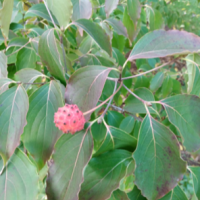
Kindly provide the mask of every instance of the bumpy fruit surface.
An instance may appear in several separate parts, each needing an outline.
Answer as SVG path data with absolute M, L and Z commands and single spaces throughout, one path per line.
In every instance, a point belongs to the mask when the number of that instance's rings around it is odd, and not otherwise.
M 66 133 L 70 133 L 73 134 L 78 131 L 82 130 L 84 128 L 85 120 L 85 119 L 82 112 L 79 109 L 77 105 L 70 104 L 72 105 L 67 104 L 63 107 L 60 107 L 56 113 L 54 115 L 54 122 L 57 128 L 58 127 L 62 132 Z

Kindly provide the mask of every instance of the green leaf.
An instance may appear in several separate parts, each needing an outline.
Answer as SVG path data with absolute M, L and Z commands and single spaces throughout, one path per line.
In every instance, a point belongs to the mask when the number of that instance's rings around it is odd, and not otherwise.
M 164 73 L 162 72 L 158 72 L 152 79 L 150 83 L 150 89 L 154 92 L 158 90 L 161 86 L 163 82 L 164 78 Z
M 58 21 L 61 29 L 65 29 L 69 23 L 73 12 L 73 6 L 71 0 L 47 0 L 47 3 L 48 7 L 52 12 Z
M 195 71 L 195 75 L 192 91 L 189 93 L 195 95 L 200 96 L 200 86 L 199 88 L 200 80 L 200 72 L 198 67 L 196 66 L 195 65 L 196 70 Z
M 127 0 L 127 7 L 128 13 L 135 26 L 137 25 L 138 20 L 140 17 L 141 10 L 141 6 L 139 0 Z
M 100 200 L 109 198 L 112 192 L 118 188 L 120 180 L 126 175 L 126 170 L 128 165 L 130 165 L 133 161 L 132 156 L 130 156 L 133 154 L 125 150 L 113 150 L 115 151 L 110 151 L 97 157 L 91 159 L 85 170 L 84 177 L 85 180 L 81 186 L 81 191 L 79 195 L 79 199 L 82 200 Z
M 135 45 L 128 58 L 129 61 L 141 58 L 149 58 L 164 57 L 172 55 L 194 53 L 199 51 L 200 41 L 200 37 L 197 36 L 192 33 L 187 32 L 185 31 L 171 30 L 167 31 L 163 30 L 155 30 L 157 31 L 150 32 L 148 33 L 139 40 Z
M 89 19 L 91 17 L 92 13 L 92 5 L 90 1 L 91 0 L 72 0 L 73 6 L 73 11 L 72 20 L 75 21 L 79 19 Z
M 50 168 L 47 180 L 47 193 L 48 199 L 55 200 L 67 200 L 78 199 L 78 195 L 80 188 L 80 186 L 83 181 L 83 171 L 89 160 L 91 156 L 93 147 L 92 139 L 90 133 L 85 132 L 84 130 L 73 135 L 69 134 L 64 134 L 58 141 L 55 146 L 55 152 L 52 157 L 53 163 Z
M 106 131 L 108 131 L 105 138 L 102 142 L 98 149 L 94 155 L 97 156 L 107 151 L 113 150 L 116 149 L 123 149 L 127 150 L 132 151 L 135 149 L 137 141 L 134 137 L 128 134 L 122 130 L 119 129 L 114 127 L 109 127 L 109 130 Z
M 33 5 L 27 12 L 26 11 L 25 18 L 29 17 L 33 17 L 38 16 L 45 19 L 50 22 L 52 22 L 52 21 L 44 4 L 42 3 L 38 4 Z M 57 19 L 53 16 L 52 16 L 55 23 L 58 24 L 58 23 Z
M 8 74 L 7 69 L 7 57 L 2 50 L 1 52 L 0 50 L 0 80 L 2 78 L 6 78 Z
M 189 167 L 190 170 L 192 174 L 194 189 L 196 196 L 197 199 L 200 199 L 200 167 L 194 166 L 196 167 Z
M 26 86 L 24 86 L 26 90 L 30 88 L 31 87 L 31 82 L 32 84 L 37 78 L 42 77 L 46 77 L 45 75 L 38 71 L 34 69 L 26 68 L 24 69 L 23 69 L 19 71 L 15 74 L 15 77 L 17 81 L 21 81 L 23 83 L 30 83 L 30 84 L 23 84 Z
M 0 78 L 0 94 L 1 94 L 7 90 L 9 85 L 10 84 L 16 82 L 8 78 Z
M 195 86 L 196 88 L 195 80 L 196 74 L 200 74 L 199 73 L 198 65 L 200 65 L 200 55 L 198 54 L 192 54 L 188 55 L 185 59 L 186 59 L 186 63 L 188 74 L 188 87 L 187 91 L 189 95 L 192 91 Z
M 111 196 L 108 200 L 121 200 L 119 199 L 124 200 L 129 200 L 129 199 L 126 193 L 121 191 L 118 189 L 119 190 L 114 191 Z
M 156 9 L 152 10 L 152 8 L 147 10 L 149 10 L 150 17 L 150 21 L 149 26 L 150 24 L 150 30 L 152 31 L 157 29 L 161 29 L 163 27 L 164 23 L 164 21 L 161 13 L 157 10 Z
M 17 148 L 8 162 L 3 171 L 0 177 L 0 187 L 1 199 L 8 200 L 35 200 L 37 199 L 38 176 L 37 172 L 35 167 L 28 158 L 21 150 Z
M 127 116 L 129 117 L 124 118 L 120 124 L 119 128 L 124 131 L 128 133 L 129 135 L 133 130 L 135 122 L 135 119 L 131 116 Z
M 112 68 L 108 68 L 101 66 L 88 66 L 80 69 L 74 72 L 72 76 L 70 78 L 68 82 L 65 95 L 65 99 L 67 103 L 72 104 L 77 104 L 77 105 L 82 112 L 85 112 L 95 107 L 100 97 L 107 77 Z M 90 118 L 91 113 L 85 116 L 85 119 L 88 121 Z
M 107 18 L 108 18 L 111 13 L 116 9 L 119 2 L 119 0 L 115 0 L 109 1 L 111 0 L 105 0 L 105 10 Z
M 55 80 L 41 87 L 35 92 L 31 95 L 30 100 L 30 107 L 27 116 L 27 125 L 24 130 L 22 137 L 22 139 L 26 148 L 30 153 L 36 162 L 39 169 L 41 169 L 45 164 L 45 163 L 50 157 L 57 139 L 62 135 L 62 132 L 55 126 L 54 122 L 54 113 L 57 112 L 58 108 L 63 106 L 62 93 L 61 95 L 60 87 Z
M 4 0 L 2 9 L 0 9 L 0 21 L 1 31 L 5 40 L 5 43 L 8 39 L 9 33 L 9 29 L 11 20 L 13 7 L 14 3 L 14 0 Z
M 121 122 L 124 118 L 123 114 L 116 111 L 108 111 L 107 114 L 107 121 L 108 125 L 116 127 L 120 127 L 119 126 Z
M 173 80 L 172 79 L 169 75 L 164 79 L 161 91 L 164 98 L 168 96 L 172 91 L 173 87 Z
M 186 195 L 182 190 L 180 187 L 180 186 L 177 185 L 176 187 L 165 196 L 159 200 L 177 200 L 179 199 L 184 200 L 188 200 L 187 196 Z
M 64 61 L 63 54 L 61 46 L 57 40 L 56 39 L 54 33 L 54 29 L 50 29 L 50 30 L 45 31 L 41 37 L 39 43 L 38 52 L 44 65 L 46 65 L 50 73 L 57 78 L 64 84 L 66 84 L 65 75 L 64 65 Z
M 20 137 L 23 132 L 24 127 L 26 124 L 26 117 L 29 105 L 27 93 L 21 85 L 13 87 L 2 94 L 0 96 L 0 139 L 1 137 L 0 144 L 0 155 L 2 156 L 4 164 L 4 167 L 7 161 L 13 154 L 16 148 L 19 146 L 20 142 Z
M 183 145 L 186 147 L 187 151 L 192 152 L 198 150 L 200 147 L 200 125 L 199 121 L 200 109 L 200 100 L 197 96 L 187 95 L 178 95 L 167 98 L 161 101 L 161 103 L 165 108 L 168 115 L 169 120 L 180 132 L 184 140 Z
M 136 163 L 135 176 L 135 183 L 142 192 L 143 195 L 149 200 L 153 200 L 161 198 L 174 188 L 181 179 L 186 171 L 186 164 L 180 157 L 179 143 L 175 135 L 166 127 L 154 119 L 150 116 L 146 116 L 142 123 L 140 130 L 137 148 L 133 155 Z
M 115 18 L 110 18 L 106 20 L 109 24 L 109 25 L 113 27 L 114 31 L 119 35 L 122 35 L 128 38 L 128 34 L 126 29 L 122 22 L 119 20 Z
M 36 68 L 37 55 L 36 55 L 35 51 L 30 49 L 23 48 L 18 52 L 17 56 L 16 65 L 17 70 L 20 70 L 26 68 Z
M 143 75 L 144 76 L 141 76 L 137 77 L 134 87 L 135 89 L 138 88 L 144 87 L 148 88 L 150 85 L 150 81 L 148 77 L 147 79 L 147 77 Z
M 146 110 L 144 104 L 139 100 L 137 98 L 130 94 L 126 100 L 125 101 L 125 105 L 124 110 L 131 113 L 135 114 L 138 113 L 145 114 L 146 112 Z M 149 89 L 145 88 L 139 88 L 134 91 L 135 94 L 144 100 L 149 101 L 155 101 L 154 97 L 152 93 Z M 155 114 L 157 112 L 157 108 L 156 105 L 153 104 L 152 107 L 149 107 L 150 112 Z
M 135 185 L 133 189 L 130 193 L 127 194 L 130 200 L 148 200 L 143 196 L 142 196 L 141 192 Z
M 86 19 L 80 19 L 72 23 L 74 24 L 81 28 L 91 36 L 97 44 L 111 56 L 112 54 L 111 42 L 109 37 L 106 33 L 105 30 L 102 29 L 101 26 L 96 23 Z
M 129 40 L 132 42 L 133 42 L 133 41 L 136 37 L 139 32 L 140 24 L 135 23 L 135 25 L 128 13 L 127 7 L 126 7 L 123 14 L 123 23 L 127 30 Z

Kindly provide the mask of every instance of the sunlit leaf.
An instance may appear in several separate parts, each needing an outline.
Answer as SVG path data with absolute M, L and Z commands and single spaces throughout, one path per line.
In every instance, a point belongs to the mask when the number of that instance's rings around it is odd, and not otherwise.
M 52 12 L 58 21 L 61 28 L 65 29 L 69 23 L 71 17 L 73 12 L 73 6 L 71 0 L 47 0 L 47 3 L 48 7 Z
M 9 30 L 12 14 L 13 7 L 14 3 L 14 0 L 4 0 L 3 5 L 3 6 L 0 10 L 0 24 L 2 33 L 6 42 L 7 38 L 8 39 L 9 34 Z

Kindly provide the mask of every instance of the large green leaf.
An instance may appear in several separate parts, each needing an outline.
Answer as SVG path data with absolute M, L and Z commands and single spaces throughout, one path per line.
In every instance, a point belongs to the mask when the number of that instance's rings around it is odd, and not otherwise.
M 124 110 L 126 111 L 134 114 L 139 113 L 146 113 L 146 110 L 144 104 L 139 100 L 137 98 L 130 94 L 126 100 L 125 101 L 125 105 Z M 144 100 L 149 101 L 155 101 L 154 97 L 151 91 L 146 88 L 139 88 L 134 91 L 135 94 Z M 156 107 L 157 106 L 153 104 L 152 107 L 149 107 L 150 111 L 150 112 L 155 114 L 157 109 Z
M 23 69 L 19 71 L 15 74 L 15 77 L 17 81 L 21 81 L 22 83 L 26 83 L 28 84 L 24 84 L 25 89 L 27 90 L 36 79 L 40 77 L 47 77 L 39 71 L 38 71 L 34 69 L 28 68 L 24 68 L 26 69 Z
M 38 52 L 44 65 L 46 65 L 50 73 L 54 76 L 60 80 L 65 84 L 66 82 L 65 78 L 64 61 L 63 54 L 61 46 L 56 39 L 54 33 L 54 29 L 50 29 L 50 30 L 45 31 L 41 37 L 40 41 L 39 42 Z
M 105 9 L 106 15 L 108 18 L 110 14 L 116 9 L 119 2 L 119 0 L 115 0 L 109 1 L 111 0 L 105 0 Z
M 112 68 L 108 68 L 101 66 L 88 66 L 80 69 L 75 72 L 70 78 L 68 82 L 65 95 L 65 99 L 67 103 L 72 104 L 77 104 L 77 105 L 82 112 L 88 111 L 89 110 L 95 107 L 100 97 L 107 77 Z M 85 120 L 89 120 L 91 114 L 89 114 L 85 116 Z
M 101 145 L 100 145 L 98 150 L 97 151 L 94 155 L 96 156 L 108 151 L 115 149 L 125 149 L 130 151 L 134 151 L 135 148 L 137 143 L 137 139 L 134 137 L 128 134 L 122 130 L 119 129 L 114 127 L 110 127 L 108 131 L 104 141 L 102 141 Z
M 58 21 L 61 28 L 65 29 L 69 23 L 70 20 L 72 15 L 73 10 L 73 6 L 71 0 L 47 0 L 47 3 L 48 7 L 52 12 Z
M 85 167 L 89 161 L 92 153 L 93 145 L 92 139 L 90 133 L 85 132 L 84 130 L 73 135 L 69 134 L 64 134 L 58 141 L 55 146 L 55 152 L 52 157 L 53 163 L 50 168 L 47 180 L 47 191 L 48 199 L 55 200 L 70 200 L 74 199 L 74 200 L 78 199 L 78 195 L 80 188 L 80 186 L 83 181 L 83 172 Z
M 38 89 L 30 98 L 30 107 L 27 116 L 27 125 L 24 130 L 22 137 L 22 139 L 26 148 L 30 153 L 36 162 L 39 169 L 41 169 L 45 164 L 45 163 L 49 158 L 53 150 L 55 144 L 57 140 L 62 134 L 62 133 L 59 129 L 55 127 L 54 120 L 54 113 L 57 112 L 58 108 L 63 106 L 63 101 L 61 92 L 60 87 L 56 81 L 51 81 L 50 83 L 46 84 Z
M 166 127 L 154 119 L 150 116 L 146 116 L 141 126 L 139 136 L 137 148 L 133 155 L 136 163 L 135 176 L 135 183 L 142 192 L 143 195 L 149 200 L 153 200 L 161 198 L 174 188 L 181 179 L 186 171 L 186 164 L 180 157 L 179 143 L 175 135 Z
M 0 176 L 0 189 L 1 199 L 4 200 L 35 200 L 37 199 L 38 187 L 38 178 L 39 180 L 38 174 L 36 168 L 31 162 L 28 158 L 21 150 L 17 148 L 5 167 Z M 2 167 L 1 162 L 0 163 L 0 167 Z
M 73 6 L 73 11 L 72 20 L 75 21 L 79 19 L 89 19 L 91 17 L 92 13 L 92 5 L 90 1 L 91 0 L 72 0 Z
M 8 73 L 7 70 L 7 57 L 3 51 L 0 51 L 0 80 L 2 78 L 6 78 Z
M 26 68 L 34 68 L 32 69 L 36 68 L 37 55 L 36 54 L 34 50 L 33 49 L 29 49 L 23 48 L 18 52 L 17 56 L 16 65 L 17 70 L 20 70 Z
M 194 88 L 196 87 L 195 80 L 196 75 L 199 74 L 199 70 L 198 67 L 200 64 L 200 55 L 198 54 L 191 54 L 186 57 L 187 70 L 188 74 L 188 87 L 187 92 L 190 94 L 192 91 L 194 86 Z
M 11 20 L 13 7 L 14 3 L 14 0 L 4 0 L 2 9 L 0 9 L 0 21 L 1 31 L 5 39 L 5 41 L 8 39 L 9 31 L 10 24 Z
M 106 33 L 105 30 L 102 29 L 101 26 L 96 23 L 86 19 L 80 19 L 72 23 L 74 23 L 74 24 L 81 28 L 91 36 L 98 45 L 110 55 L 112 54 L 111 42 L 109 37 Z
M 29 105 L 28 101 L 28 97 L 24 88 L 20 85 L 18 86 L 13 87 L 2 94 L 0 96 L 0 150 L 0 155 L 2 156 L 4 164 L 5 165 L 7 161 L 13 154 L 15 150 L 20 143 L 20 137 L 23 132 L 24 127 L 26 124 L 26 117 Z
M 190 170 L 192 174 L 194 189 L 196 195 L 196 199 L 200 199 L 200 167 L 194 166 L 196 167 L 189 167 Z
M 177 185 L 176 187 L 165 196 L 159 200 L 188 200 L 187 196 L 186 195 L 181 188 Z
M 38 4 L 36 4 L 31 7 L 26 13 L 25 15 L 26 19 L 28 17 L 33 17 L 38 16 L 45 19 L 50 22 L 52 22 L 51 17 L 50 17 L 46 8 L 44 4 L 42 3 Z M 54 16 L 54 15 L 52 16 L 55 23 L 58 24 L 58 22 L 56 18 Z
M 125 150 L 113 150 L 115 151 L 110 151 L 97 157 L 91 159 L 85 170 L 84 177 L 84 181 L 81 187 L 81 191 L 79 195 L 79 199 L 82 200 L 100 200 L 109 198 L 112 192 L 118 188 L 120 180 L 126 175 L 127 166 L 129 166 L 133 161 L 132 157 L 132 153 L 129 152 Z
M 197 52 L 199 51 L 200 41 L 200 37 L 197 36 L 192 33 L 187 32 L 185 31 L 171 30 L 167 31 L 163 30 L 155 30 L 157 31 L 150 32 L 148 33 L 139 40 L 134 47 L 129 56 L 128 60 L 130 61 L 135 59 L 144 58 L 149 58 L 162 57 L 179 54 L 185 54 Z
M 200 125 L 199 121 L 200 111 L 200 100 L 197 96 L 187 95 L 177 95 L 165 99 L 161 101 L 162 104 L 165 108 L 167 112 L 168 116 L 169 119 L 172 124 L 176 126 L 176 127 L 180 132 L 183 138 L 184 139 L 183 144 L 189 152 L 195 151 L 199 149 L 200 147 Z

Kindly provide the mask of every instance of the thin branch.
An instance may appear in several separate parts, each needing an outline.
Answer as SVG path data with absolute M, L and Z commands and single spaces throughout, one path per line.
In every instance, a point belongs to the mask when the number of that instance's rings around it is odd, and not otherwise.
M 125 110 L 124 109 L 111 104 L 110 107 L 117 111 L 121 112 L 122 113 L 126 113 L 131 116 L 138 120 L 139 122 L 140 120 L 142 123 L 143 119 L 141 117 L 137 117 L 137 116 Z M 104 102 L 100 100 L 99 100 L 99 102 Z M 109 105 L 107 103 L 104 104 Z
M 115 93 L 114 93 L 106 100 L 99 105 L 88 111 L 82 114 L 85 115 L 90 114 L 91 113 L 102 106 L 110 100 L 121 88 L 123 84 L 123 82 L 121 82 L 119 87 L 116 91 Z
M 124 80 L 125 80 L 137 77 L 150 73 L 154 71 L 156 71 L 161 68 L 166 66 L 173 62 L 174 61 L 170 61 L 170 62 L 165 63 L 151 70 L 149 70 L 145 72 L 135 75 L 129 77 L 125 77 L 121 79 Z
M 28 42 L 22 46 L 14 52 L 6 56 L 8 56 L 8 57 L 15 54 L 16 53 L 22 49 L 26 46 L 31 42 L 31 37 Z
M 128 88 L 123 84 L 123 87 L 131 94 L 136 98 L 142 102 L 144 104 L 150 104 L 148 102 L 142 99 L 134 93 Z
M 104 111 L 101 116 L 103 118 L 108 110 L 111 104 L 114 97 L 114 95 L 110 100 L 108 104 L 107 105 L 106 109 Z M 117 88 L 117 81 L 115 81 L 115 85 L 114 88 L 113 93 L 115 93 Z

